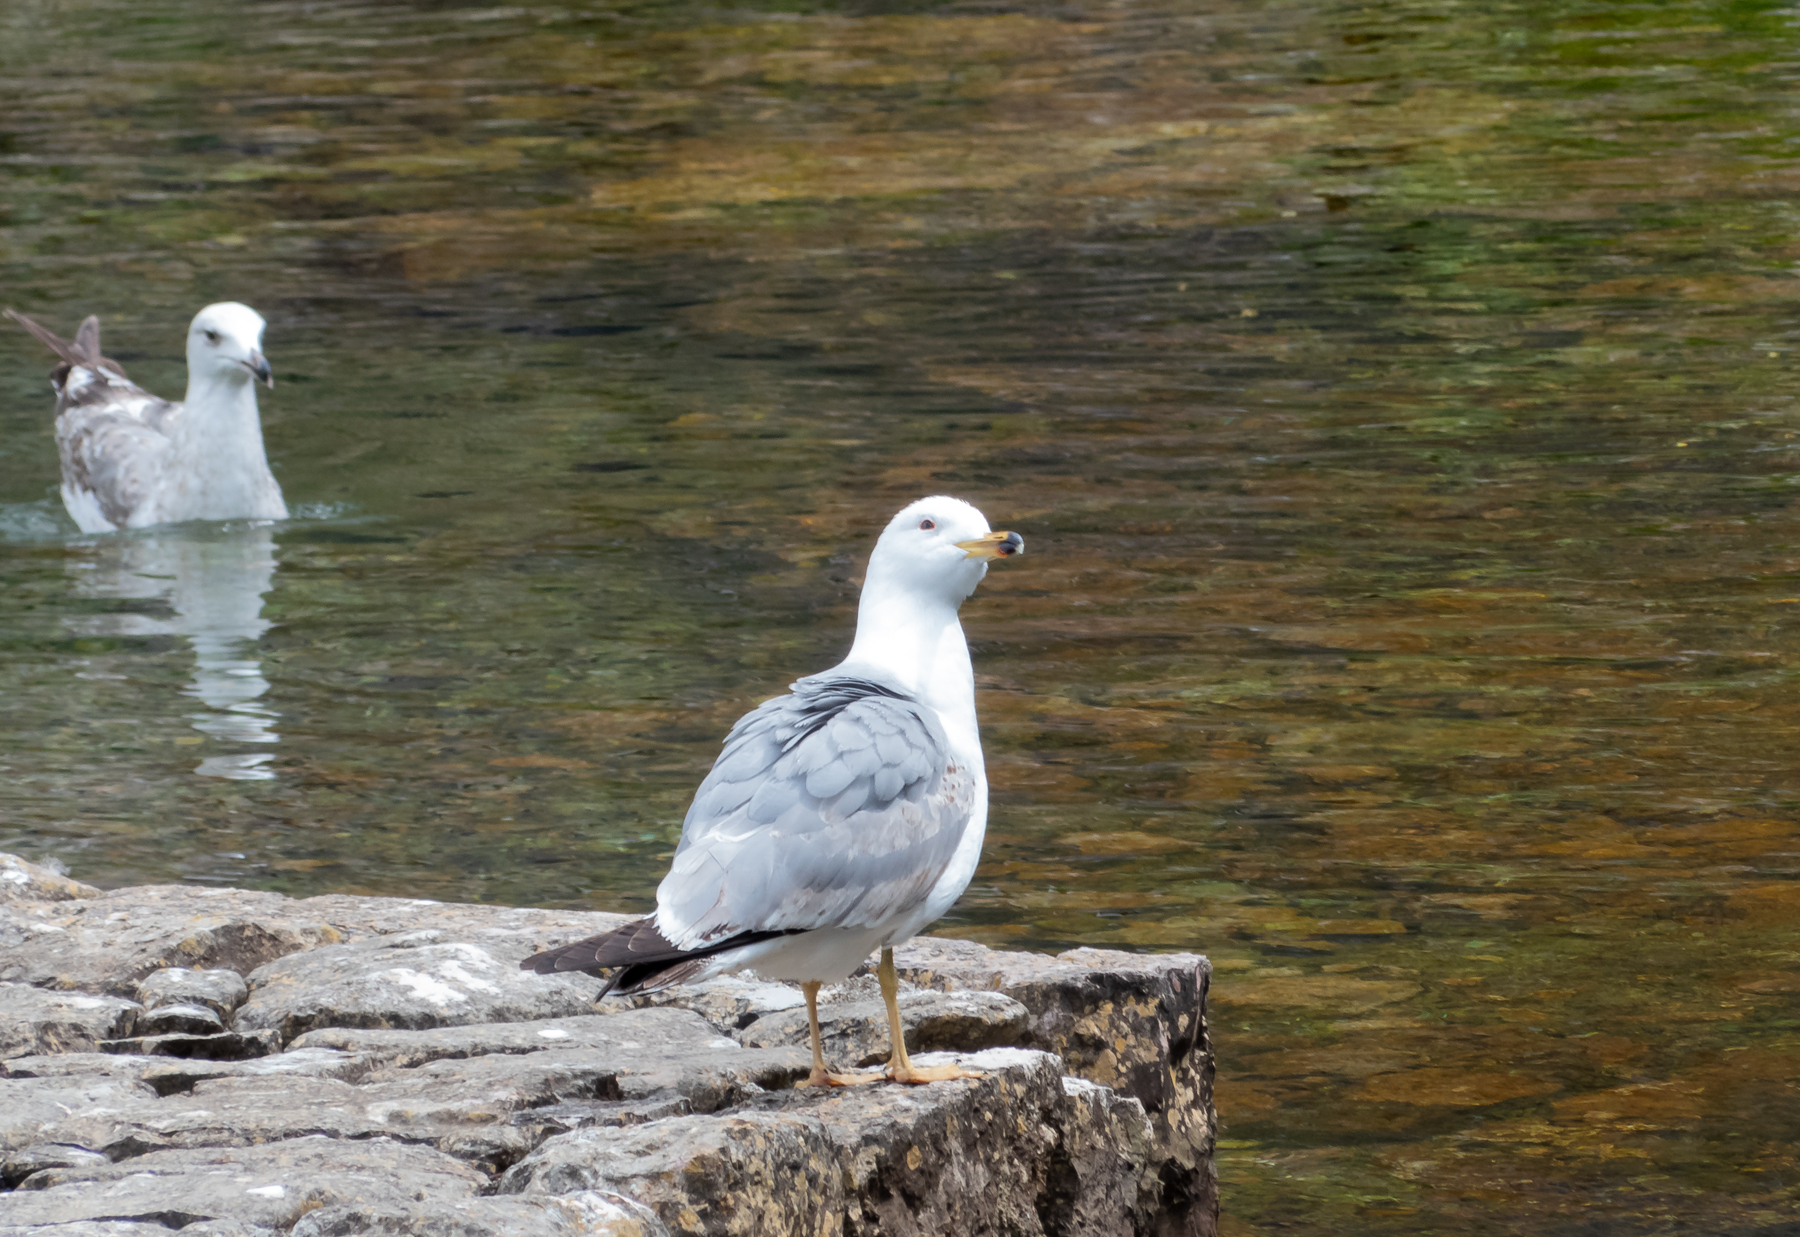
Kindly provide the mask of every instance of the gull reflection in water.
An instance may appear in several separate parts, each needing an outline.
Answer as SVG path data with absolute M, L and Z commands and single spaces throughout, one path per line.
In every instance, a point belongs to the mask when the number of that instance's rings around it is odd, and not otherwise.
M 206 707 L 187 715 L 195 728 L 219 743 L 270 744 L 278 742 L 277 714 L 261 701 L 270 686 L 262 674 L 255 644 L 271 624 L 262 617 L 263 595 L 270 589 L 275 566 L 273 534 L 267 525 L 212 525 L 194 524 L 106 537 L 93 542 L 93 555 L 74 566 L 77 593 L 98 599 L 164 602 L 146 612 L 114 612 L 70 620 L 85 633 L 112 635 L 178 635 L 186 637 L 195 654 L 195 675 L 183 693 Z M 199 775 L 238 780 L 272 780 L 271 751 L 209 755 L 194 770 Z

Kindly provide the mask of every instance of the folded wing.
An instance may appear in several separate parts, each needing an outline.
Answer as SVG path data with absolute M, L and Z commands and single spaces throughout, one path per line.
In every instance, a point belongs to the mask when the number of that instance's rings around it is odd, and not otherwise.
M 542 971 L 627 966 L 627 991 L 674 981 L 674 968 L 691 973 L 696 959 L 772 937 L 822 929 L 879 927 L 922 905 L 950 864 L 971 818 L 976 784 L 974 772 L 957 764 L 935 714 L 899 690 L 863 679 L 812 677 L 742 718 L 695 796 L 671 870 L 659 888 L 656 916 L 593 939 L 527 959 L 526 967 Z
M 52 350 L 60 360 L 50 375 L 57 397 L 56 435 L 61 459 L 62 483 L 68 507 L 85 532 L 124 528 L 154 492 L 171 447 L 168 431 L 183 406 L 153 396 L 129 380 L 122 365 L 101 354 L 99 319 L 93 315 L 83 321 L 73 341 L 64 340 L 31 318 L 10 309 L 4 313 Z

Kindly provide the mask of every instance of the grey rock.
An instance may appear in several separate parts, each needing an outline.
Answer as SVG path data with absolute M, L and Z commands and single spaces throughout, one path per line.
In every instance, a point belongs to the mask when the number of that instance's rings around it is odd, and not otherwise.
M 65 1054 L 16 1058 L 0 1063 L 0 1078 L 100 1078 L 146 1082 L 159 1096 L 185 1092 L 204 1079 L 224 1077 L 259 1077 L 282 1075 L 295 1078 L 320 1077 L 356 1081 L 369 1072 L 370 1063 L 359 1055 L 326 1049 L 310 1049 L 267 1056 L 259 1059 L 216 1061 L 201 1059 L 185 1060 L 126 1054 Z
M 146 1008 L 156 1009 L 172 1005 L 202 1005 L 208 1007 L 222 1019 L 229 1019 L 249 994 L 245 979 L 235 971 L 220 969 L 197 970 L 183 967 L 167 967 L 150 973 L 136 984 L 136 997 Z
M 74 1223 L 43 1226 L 17 1226 L 0 1223 L 0 1237 L 167 1237 L 172 1230 L 159 1224 L 146 1224 L 127 1221 L 83 1221 Z M 193 1233 L 198 1230 L 195 1225 L 179 1231 Z
M 275 1229 L 228 1220 L 199 1221 L 173 1230 L 159 1223 L 99 1220 L 62 1224 L 22 1226 L 0 1225 L 0 1237 L 166 1237 L 173 1231 L 190 1237 L 277 1237 Z
M 1029 1013 L 1022 1004 L 1000 993 L 982 992 L 943 993 L 917 991 L 901 993 L 898 1004 L 910 1053 L 946 1050 L 965 1052 L 1021 1044 L 1025 1036 Z M 822 1043 L 827 1061 L 841 1066 L 864 1067 L 888 1062 L 892 1049 L 885 1003 L 878 1000 L 820 1002 L 819 1012 Z M 762 1016 L 737 1034 L 741 1042 L 752 1047 L 795 1045 L 810 1048 L 809 1026 L 805 1008 Z
M 1056 1124 L 1060 1135 L 1039 1210 L 1052 1237 L 1131 1237 L 1136 1232 L 1155 1233 L 1158 1216 L 1150 1207 L 1157 1194 L 1150 1158 L 1154 1130 L 1139 1101 L 1083 1079 L 1063 1077 L 1064 1109 Z
M 27 1178 L 40 1171 L 52 1168 L 62 1168 L 108 1163 L 105 1156 L 87 1149 L 58 1143 L 40 1143 L 18 1149 L 7 1154 L 0 1168 L 0 1185 L 7 1189 L 14 1189 Z
M 1055 1170 L 1073 1182 L 1073 1166 L 1056 1158 L 1065 1141 L 1091 1182 L 1132 1190 L 1144 1165 L 1148 1129 L 1140 1110 L 1136 1149 L 1107 1157 L 1102 1105 L 1071 1107 L 1057 1058 L 1040 1052 L 999 1049 L 955 1058 L 940 1053 L 919 1058 L 921 1065 L 956 1059 L 981 1077 L 921 1087 L 876 1084 L 847 1088 L 777 1092 L 719 1118 L 682 1117 L 626 1128 L 584 1129 L 550 1139 L 502 1176 L 500 1193 L 535 1195 L 590 1188 L 616 1190 L 653 1206 L 672 1231 L 699 1234 L 804 1234 L 844 1232 L 884 1237 L 940 1237 L 944 1234 L 1064 1234 L 1081 1237 L 1132 1231 L 1129 1209 L 1112 1228 L 1094 1226 L 1087 1214 L 1047 1229 L 1038 1210 Z M 1082 1124 L 1071 1142 L 1057 1127 L 1071 1119 Z
M 587 1048 L 613 1050 L 625 1055 L 653 1049 L 673 1056 L 740 1046 L 736 1040 L 726 1037 L 701 1018 L 684 1010 L 658 1009 L 604 1016 L 589 1014 L 532 1021 L 450 1026 L 414 1031 L 330 1027 L 310 1032 L 294 1040 L 289 1049 L 324 1048 L 357 1052 L 377 1063 L 409 1068 L 440 1059 L 535 1052 L 550 1049 Z
M 102 1052 L 172 1057 L 185 1059 L 238 1060 L 263 1056 L 280 1050 L 279 1038 L 273 1030 L 208 1034 L 173 1033 L 104 1041 L 99 1046 Z
M 63 1053 L 18 1057 L 0 1061 L 0 1080 L 61 1078 L 93 1081 L 112 1080 L 137 1081 L 142 1079 L 145 1060 L 93 1052 L 89 1053 Z M 0 1085 L 0 1097 L 5 1094 L 6 1088 Z
M 1058 1138 L 1054 1123 L 1064 1107 L 1061 1064 L 1053 1055 L 1004 1047 L 972 1055 L 930 1054 L 914 1058 L 921 1066 L 956 1061 L 983 1077 L 917 1087 L 882 1084 L 825 1090 L 804 1089 L 765 1098 L 762 1105 L 819 1120 L 836 1150 L 844 1179 L 845 1232 L 877 1237 L 940 1237 L 944 1234 L 1038 1234 L 1044 1231 L 1036 1203 L 1045 1191 Z
M 100 1153 L 115 1162 L 161 1150 L 228 1148 L 249 1144 L 273 1144 L 320 1134 L 335 1139 L 365 1138 L 387 1133 L 366 1114 L 364 1098 L 356 1087 L 336 1080 L 311 1079 L 300 1094 L 288 1078 L 225 1078 L 199 1082 L 189 1091 L 161 1098 L 138 1097 L 134 1102 L 78 1110 L 43 1130 L 45 1140 Z
M 657 992 L 607 1000 L 595 1012 L 611 1013 L 630 1008 L 678 1007 L 694 1011 L 722 1030 L 732 1032 L 746 1028 L 768 1014 L 804 1009 L 804 995 L 797 986 L 759 979 L 753 975 L 741 974 L 717 977 L 692 985 L 680 985 Z
M 101 1041 L 131 1034 L 142 1009 L 137 1003 L 113 997 L 77 992 L 54 992 L 16 983 L 0 983 L 0 1058 L 49 1053 L 93 1051 Z
M 137 1102 L 154 1097 L 155 1091 L 147 1084 L 132 1078 L 79 1077 L 11 1078 L 0 1081 L 0 1152 L 8 1153 L 40 1143 L 62 1141 L 51 1132 L 53 1127 L 80 1112 L 128 1107 Z
M 185 1226 L 193 1237 L 380 1233 L 641 1233 L 1036 1234 L 1064 1237 L 1163 1237 L 1213 1231 L 1211 1055 L 1204 1018 L 1205 959 L 1074 951 L 1052 959 L 934 938 L 902 948 L 902 1007 L 913 1052 L 1009 1043 L 1063 1055 L 995 1048 L 965 1060 L 986 1077 L 912 1088 L 880 1083 L 832 1092 L 792 1088 L 810 1065 L 799 989 L 740 975 L 591 1010 L 597 980 L 518 973 L 523 955 L 618 924 L 624 917 L 350 897 L 296 900 L 249 892 L 149 887 L 88 896 L 0 898 L 0 981 L 0 1032 L 10 1027 L 18 1054 L 0 1059 L 0 1185 L 0 1232 L 127 1237 Z M 880 1062 L 889 1054 L 885 1012 L 866 974 L 821 994 L 829 1054 L 842 1065 Z M 104 993 L 131 1022 L 69 1028 Z M 263 1188 L 257 1156 L 274 1156 L 292 1175 Z M 489 1197 L 495 1176 L 521 1192 Z
M 140 1015 L 135 1026 L 138 1034 L 148 1036 L 172 1034 L 209 1035 L 223 1033 L 226 1028 L 220 1014 L 209 1006 L 184 1003 L 160 1004 Z
M 451 939 L 472 941 L 494 952 L 517 960 L 555 944 L 598 934 L 636 918 L 616 913 L 548 910 L 537 908 L 445 903 L 428 900 L 337 895 L 326 895 L 293 902 L 295 911 L 333 925 L 347 941 L 424 930 L 437 930 Z
M 33 907 L 24 921 L 30 939 L 8 948 L 0 959 L 0 978 L 49 988 L 77 989 L 130 997 L 147 974 L 166 967 L 221 968 L 243 973 L 286 953 L 342 940 L 342 933 L 328 924 L 292 914 L 292 900 L 273 894 L 168 886 L 150 886 L 114 891 L 96 898 Z
M 348 1052 L 383 1068 L 371 1080 L 387 1086 L 403 1079 L 436 1078 L 443 1087 L 458 1079 L 480 1081 L 505 1078 L 531 1089 L 532 1103 L 645 1102 L 678 1097 L 690 1112 L 712 1112 L 765 1090 L 788 1086 L 809 1072 L 810 1054 L 798 1048 L 747 1049 L 688 1010 L 647 1008 L 608 1016 L 590 1015 L 525 1023 L 485 1024 L 414 1031 L 323 1029 L 300 1037 L 290 1051 L 330 1048 Z
M 236 1062 L 213 1069 L 139 1066 L 113 1072 L 113 1079 L 140 1086 L 103 1104 L 73 1104 L 58 1119 L 41 1116 L 19 1135 L 18 1145 L 53 1142 L 123 1159 L 157 1149 L 193 1149 L 279 1142 L 317 1134 L 343 1139 L 382 1137 L 428 1144 L 490 1172 L 500 1172 L 546 1138 L 581 1126 L 637 1124 L 673 1112 L 714 1112 L 805 1076 L 809 1057 L 797 1049 L 748 1050 L 685 1010 L 646 1010 L 627 1017 L 573 1019 L 574 1031 L 540 1024 L 505 1024 L 418 1032 L 334 1031 L 327 1034 L 366 1049 L 357 1053 L 309 1045 L 253 1063 Z M 52 1075 L 40 1084 L 67 1087 L 75 1080 Z M 537 1037 L 533 1028 L 550 1030 L 553 1038 Z
M 516 946 L 497 955 L 491 946 L 451 940 L 438 930 L 422 930 L 289 955 L 257 969 L 250 976 L 250 995 L 234 1021 L 239 1029 L 275 1029 L 284 1042 L 319 1027 L 418 1028 L 552 1018 L 583 1013 L 591 1008 L 592 981 L 584 977 L 540 976 L 519 970 Z
M 333 895 L 301 900 L 254 891 L 173 886 L 140 886 L 58 901 L 0 902 L 0 980 L 133 996 L 139 981 L 163 968 L 226 969 L 245 976 L 259 966 L 295 951 L 429 928 L 519 957 L 555 942 L 576 939 L 613 928 L 630 917 L 612 914 L 446 904 L 424 900 Z
M 602 1191 L 585 1190 L 553 1197 L 484 1197 L 441 1203 L 426 1201 L 401 1206 L 338 1205 L 307 1213 L 292 1230 L 292 1237 L 562 1237 L 669 1237 L 669 1232 L 651 1209 L 623 1195 Z
M 384 1119 L 391 1123 L 424 1123 L 454 1119 L 469 1123 L 473 1118 L 458 1115 L 471 1100 L 516 1113 L 554 1102 L 589 1101 L 640 1103 L 678 1097 L 693 1112 L 716 1112 L 805 1076 L 809 1068 L 809 1056 L 795 1048 L 755 1050 L 735 1046 L 698 1053 L 672 1053 L 648 1045 L 640 1054 L 626 1055 L 610 1050 L 576 1048 L 510 1056 L 441 1059 L 411 1070 L 381 1072 L 362 1086 L 369 1095 L 380 1097 Z
M 552 1195 L 595 1189 L 619 1192 L 649 1205 L 673 1232 L 720 1237 L 808 1236 L 840 1233 L 844 1184 L 834 1151 L 819 1121 L 783 1113 L 737 1113 L 719 1117 L 678 1117 L 633 1127 L 580 1130 L 551 1139 L 506 1174 L 499 1187 L 502 1194 Z
M 485 1180 L 479 1172 L 431 1149 L 377 1139 L 347 1142 L 321 1137 L 308 1137 L 243 1148 L 156 1151 L 117 1163 L 45 1170 L 30 1178 L 22 1189 L 0 1197 L 0 1224 L 31 1226 L 104 1219 L 156 1223 L 170 1229 L 205 1221 L 230 1221 L 285 1231 L 309 1211 L 341 1204 L 400 1209 L 419 1201 L 448 1202 L 475 1196 Z
M 103 891 L 95 887 L 70 879 L 57 867 L 35 864 L 9 853 L 0 852 L 0 902 L 57 902 L 100 897 Z
M 1068 1072 L 1140 1100 L 1153 1125 L 1151 1196 L 1141 1200 L 1140 1212 L 1157 1214 L 1158 1235 L 1212 1234 L 1217 1226 L 1218 1192 L 1213 1157 L 1217 1123 L 1213 1100 L 1214 1062 L 1204 1013 L 1211 965 L 1198 954 L 1147 955 L 1077 948 L 1057 956 L 995 951 L 972 942 L 940 938 L 917 938 L 896 950 L 896 965 L 903 977 L 923 987 L 947 991 L 978 990 L 1001 991 L 1025 1004 L 1031 1015 L 1027 1043 L 1062 1056 Z

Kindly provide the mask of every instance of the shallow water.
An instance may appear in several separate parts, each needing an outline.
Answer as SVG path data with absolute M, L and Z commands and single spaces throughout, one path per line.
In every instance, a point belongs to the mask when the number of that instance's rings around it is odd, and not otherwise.
M 43 358 L 23 334 L 0 335 L 0 848 L 56 858 L 100 884 L 166 880 L 621 908 L 648 906 L 690 792 L 737 714 L 846 647 L 860 560 L 888 513 L 924 491 L 961 493 L 1029 543 L 968 605 L 995 802 L 984 868 L 944 930 L 1000 943 L 1204 949 L 1215 961 L 1227 1233 L 1406 1233 L 1789 1233 L 1800 1196 L 1800 772 L 1800 534 L 1793 341 L 1799 309 L 1794 15 L 1757 3 L 1077 6 L 328 3 L 241 5 L 17 0 L 0 9 L 0 285 L 6 301 L 63 329 L 98 311 L 110 351 L 155 391 L 179 393 L 181 326 L 202 302 L 235 296 L 262 310 L 279 385 L 262 399 L 272 459 L 298 517 L 281 525 L 83 538 L 59 511 Z

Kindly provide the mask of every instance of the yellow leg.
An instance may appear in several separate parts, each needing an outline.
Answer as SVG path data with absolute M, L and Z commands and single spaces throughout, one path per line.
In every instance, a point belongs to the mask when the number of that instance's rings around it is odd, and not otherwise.
M 881 1075 L 840 1075 L 831 1073 L 826 1067 L 822 1047 L 822 1036 L 817 1009 L 817 996 L 822 984 L 816 980 L 801 984 L 808 1009 L 810 1041 L 813 1063 L 811 1073 L 801 1086 L 847 1086 L 876 1081 Z
M 887 1076 L 897 1082 L 913 1084 L 983 1077 L 980 1073 L 966 1070 L 955 1064 L 921 1068 L 914 1065 L 906 1051 L 903 1026 L 897 1000 L 898 978 L 894 967 L 892 948 L 883 948 L 877 975 L 889 1018 L 892 1052 Z

